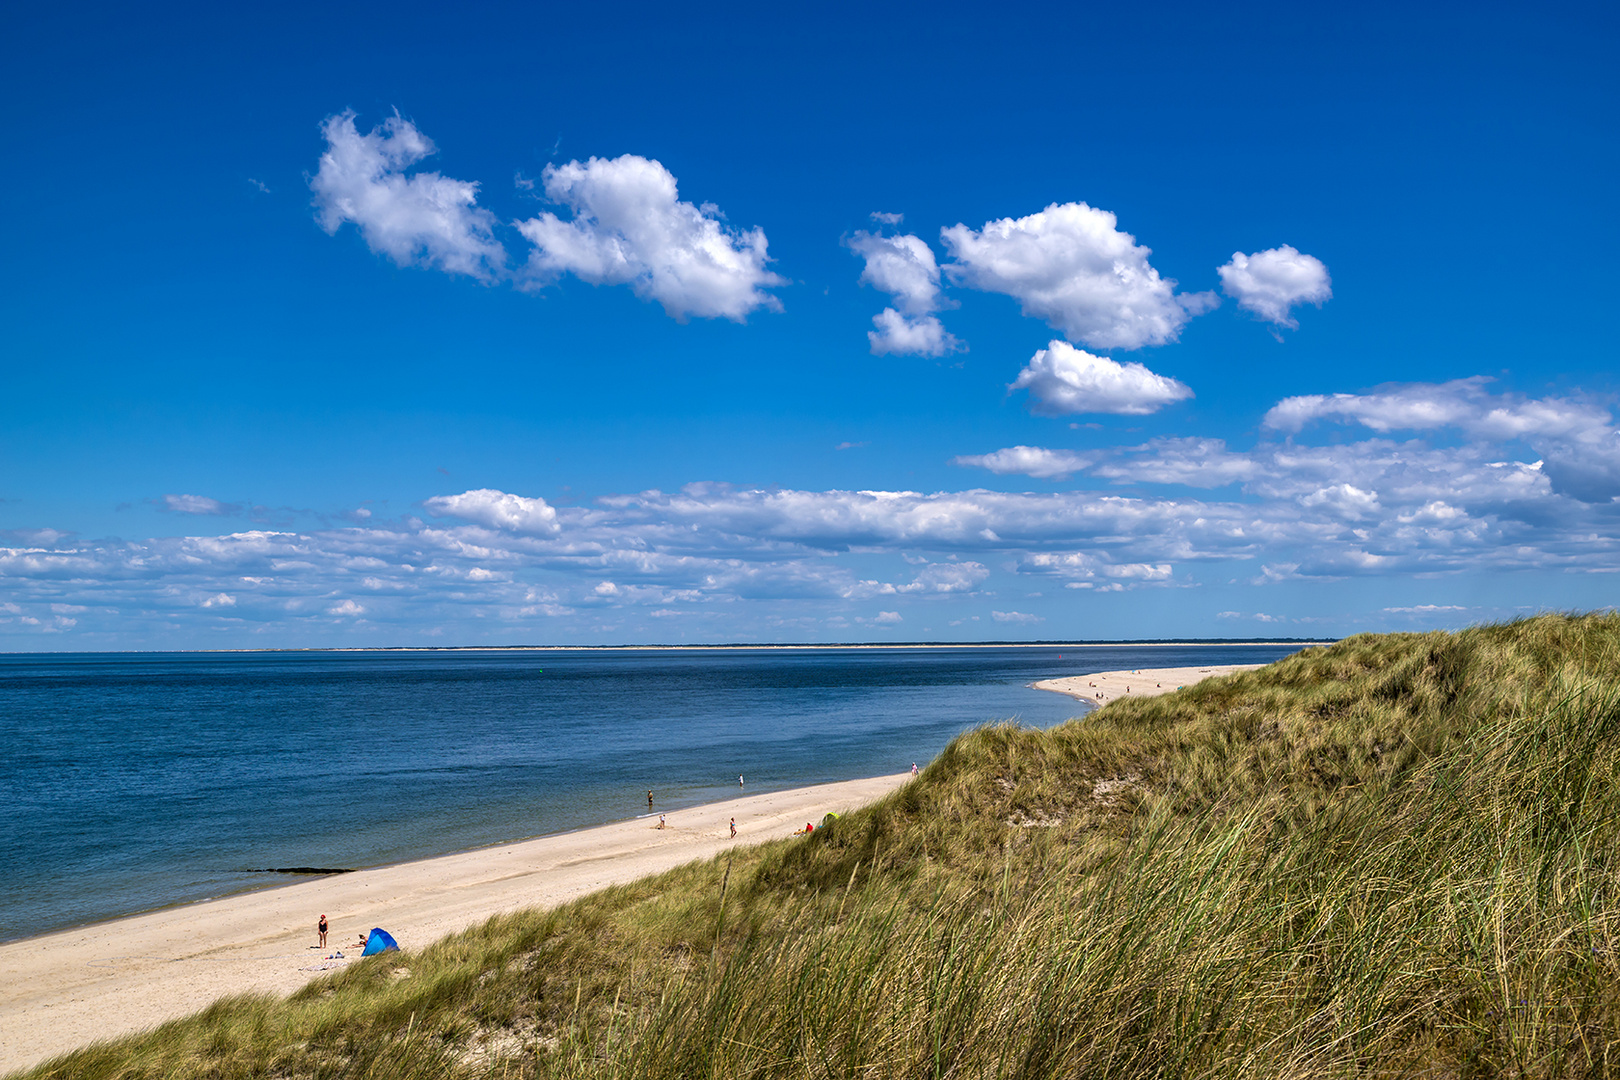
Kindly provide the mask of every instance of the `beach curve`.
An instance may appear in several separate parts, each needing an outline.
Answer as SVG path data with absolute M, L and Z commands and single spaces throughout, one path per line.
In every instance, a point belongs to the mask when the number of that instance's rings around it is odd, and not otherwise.
M 417 949 L 504 912 L 559 905 L 586 894 L 715 855 L 736 843 L 755 843 L 787 837 L 805 824 L 873 802 L 912 778 L 904 773 L 772 792 L 665 812 L 668 827 L 660 829 L 655 815 L 473 851 L 363 870 L 156 911 L 0 945 L 0 1077 L 99 1040 L 128 1035 L 201 1010 L 222 996 L 246 993 L 290 994 L 323 972 L 359 956 L 355 938 L 377 925 L 390 931 L 406 950 Z M 315 949 L 317 917 L 325 912 L 331 927 L 327 949 Z M 738 838 L 730 839 L 729 821 L 736 817 Z M 326 959 L 341 950 L 346 960 Z

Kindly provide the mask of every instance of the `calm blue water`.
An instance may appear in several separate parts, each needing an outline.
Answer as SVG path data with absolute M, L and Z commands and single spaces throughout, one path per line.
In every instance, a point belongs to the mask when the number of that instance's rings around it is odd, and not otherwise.
M 1252 646 L 1046 648 L 221 654 L 0 655 L 0 867 L 0 940 L 297 879 L 253 870 L 289 866 L 360 867 L 402 861 L 645 814 L 649 787 L 660 811 L 733 796 L 742 773 L 749 793 L 898 772 L 931 759 L 958 733 L 985 722 L 1013 718 L 1043 728 L 1083 712 L 1086 704 L 1027 686 L 1035 679 L 1100 670 L 1271 661 L 1293 648 Z

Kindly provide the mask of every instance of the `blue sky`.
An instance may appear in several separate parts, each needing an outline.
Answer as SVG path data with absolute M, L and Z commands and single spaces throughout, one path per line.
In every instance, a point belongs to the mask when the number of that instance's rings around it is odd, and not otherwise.
M 862 4 L 811 9 L 335 6 L 10 9 L 0 20 L 5 129 L 0 456 L 0 650 L 436 644 L 1312 636 L 1444 626 L 1616 602 L 1620 469 L 1614 346 L 1616 16 L 1611 6 L 1019 6 L 1009 10 Z

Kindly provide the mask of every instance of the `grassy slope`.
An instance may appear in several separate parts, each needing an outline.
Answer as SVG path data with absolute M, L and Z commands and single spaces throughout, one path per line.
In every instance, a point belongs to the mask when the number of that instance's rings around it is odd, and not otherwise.
M 959 737 L 911 786 L 803 841 L 769 844 L 594 895 L 555 911 L 501 918 L 415 954 L 369 959 L 286 1000 L 235 998 L 148 1035 L 78 1052 L 36 1071 L 37 1077 L 1024 1076 L 1600 1075 L 1620 1069 L 1620 847 L 1620 619 L 1546 617 L 1456 634 L 1363 636 L 1163 698 L 1118 700 L 1085 721 L 1042 732 L 994 726 Z

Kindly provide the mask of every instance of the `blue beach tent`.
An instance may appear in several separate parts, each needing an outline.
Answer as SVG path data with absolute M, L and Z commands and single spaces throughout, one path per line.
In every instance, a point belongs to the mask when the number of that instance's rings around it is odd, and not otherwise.
M 387 951 L 398 951 L 398 945 L 390 934 L 381 928 L 372 928 L 361 957 L 369 956 Z

